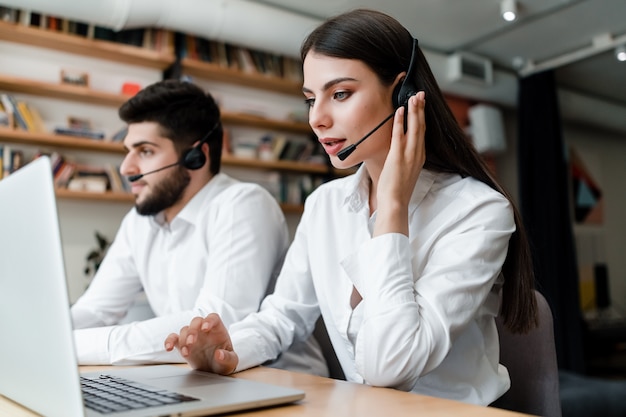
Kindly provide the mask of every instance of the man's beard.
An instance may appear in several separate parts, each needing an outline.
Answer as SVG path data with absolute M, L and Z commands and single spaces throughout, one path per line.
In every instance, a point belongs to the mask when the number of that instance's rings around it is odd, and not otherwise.
M 155 215 L 164 210 L 172 206 L 180 200 L 186 188 L 190 181 L 190 176 L 184 167 L 177 167 L 171 175 L 164 178 L 161 182 L 154 185 L 152 191 L 142 203 L 136 203 L 136 210 L 141 215 Z

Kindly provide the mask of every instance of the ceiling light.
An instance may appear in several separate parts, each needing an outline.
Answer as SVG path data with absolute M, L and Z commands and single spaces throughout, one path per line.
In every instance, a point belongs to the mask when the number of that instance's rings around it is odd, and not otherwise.
M 617 60 L 622 62 L 626 61 L 626 46 L 624 45 L 619 45 L 615 50 L 615 55 L 617 59 Z
M 504 20 L 510 22 L 515 20 L 517 16 L 517 9 L 516 0 L 502 0 L 501 5 L 501 14 Z

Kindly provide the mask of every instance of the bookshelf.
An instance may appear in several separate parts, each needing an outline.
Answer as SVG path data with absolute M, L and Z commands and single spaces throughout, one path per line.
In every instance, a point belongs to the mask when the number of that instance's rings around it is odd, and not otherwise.
M 81 150 L 99 152 L 105 152 L 117 154 L 125 154 L 126 152 L 121 143 L 102 140 L 96 140 L 85 138 L 79 138 L 49 133 L 37 133 L 14 129 L 0 128 L 0 141 L 5 142 L 24 145 L 47 146 L 57 148 Z M 327 174 L 329 168 L 323 165 L 293 161 L 266 161 L 255 159 L 240 158 L 230 155 L 224 155 L 222 158 L 222 164 L 226 166 L 231 166 L 255 169 L 274 170 L 297 173 L 318 174 L 322 175 Z
M 170 49 L 157 51 L 144 47 L 128 45 L 106 40 L 102 40 L 13 23 L 0 21 L 0 41 L 33 46 L 86 57 L 162 70 L 169 68 L 177 61 L 173 41 Z M 0 69 L 0 91 L 103 106 L 117 108 L 131 97 L 127 95 L 103 91 L 88 87 L 29 79 L 16 74 L 4 74 Z M 301 82 L 272 75 L 245 72 L 241 70 L 195 59 L 183 58 L 180 62 L 183 74 L 246 88 L 251 88 L 297 97 L 301 96 Z M 124 155 L 125 151 L 121 143 L 47 133 L 0 128 L 0 143 L 45 147 L 61 151 L 85 151 L 95 154 Z M 320 164 L 283 160 L 267 161 L 237 157 L 224 154 L 222 166 L 267 171 L 276 171 L 282 174 L 294 174 L 316 176 L 340 176 L 345 174 Z M 306 136 L 311 133 L 308 123 L 288 120 L 278 120 L 242 112 L 222 111 L 222 119 L 225 125 L 246 127 L 263 131 L 272 131 Z M 132 202 L 132 196 L 110 192 L 100 194 L 59 189 L 57 195 L 61 198 L 70 200 Z M 285 213 L 301 213 L 303 206 L 299 204 L 281 204 Z
M 124 193 L 108 191 L 104 193 L 81 191 L 73 191 L 66 189 L 57 188 L 55 191 L 57 198 L 69 200 L 78 200 L 104 202 L 115 202 L 132 204 L 134 201 L 134 196 L 128 193 Z M 301 214 L 303 209 L 302 205 L 284 203 L 280 203 L 280 206 L 284 213 Z
M 26 79 L 0 73 L 0 91 L 5 91 L 39 96 L 115 107 L 119 107 L 131 97 L 127 95 L 105 92 L 92 89 L 87 87 L 56 83 L 51 83 Z M 231 124 L 300 133 L 310 133 L 310 128 L 307 123 L 269 119 L 254 115 L 242 113 L 236 113 L 224 111 L 221 118 L 225 124 Z
M 189 58 L 183 58 L 181 61 L 181 66 L 184 73 L 190 76 L 209 79 L 215 81 L 236 84 L 243 86 L 263 89 L 275 92 L 302 96 L 302 83 L 274 76 L 270 76 L 258 73 L 246 73 L 242 71 L 229 68 L 225 68 L 215 63 L 205 62 Z
M 159 69 L 163 70 L 170 66 L 175 60 L 173 48 L 168 50 L 158 51 L 102 40 L 86 38 L 81 36 L 26 26 L 14 23 L 0 21 L 0 40 L 67 52 L 78 55 L 96 58 L 121 63 Z
M 88 87 L 67 84 L 53 83 L 31 80 L 4 74 L 0 74 L 0 90 L 9 92 L 26 94 L 59 99 L 109 106 L 119 106 L 125 102 L 130 96 L 119 94 L 105 92 L 92 89 Z

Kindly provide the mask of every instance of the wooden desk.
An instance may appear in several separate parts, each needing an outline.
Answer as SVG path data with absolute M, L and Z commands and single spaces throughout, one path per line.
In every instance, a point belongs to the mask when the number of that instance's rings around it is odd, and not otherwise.
M 235 377 L 297 388 L 306 392 L 306 398 L 294 404 L 231 414 L 233 416 L 265 417 L 269 416 L 276 417 L 286 416 L 311 417 L 337 416 L 346 417 L 378 416 L 389 417 L 401 416 L 440 417 L 444 416 L 461 417 L 492 417 L 523 416 L 520 414 L 489 407 L 481 407 L 443 399 L 413 394 L 385 388 L 380 388 L 269 368 L 259 367 L 236 374 Z M 34 414 L 0 395 L 0 417 L 32 417 Z M 90 371 L 106 369 L 108 367 L 81 367 L 81 371 Z

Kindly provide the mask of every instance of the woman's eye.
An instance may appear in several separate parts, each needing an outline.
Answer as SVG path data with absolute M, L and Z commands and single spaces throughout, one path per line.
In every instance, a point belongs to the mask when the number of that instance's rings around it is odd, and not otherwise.
M 153 151 L 151 149 L 147 148 L 144 148 L 140 150 L 140 154 L 143 156 L 149 156 L 153 154 Z
M 334 98 L 338 100 L 343 100 L 349 97 L 350 94 L 348 92 L 344 91 L 339 91 L 334 93 Z
M 315 99 L 313 98 L 308 98 L 304 100 L 305 104 L 310 108 L 312 107 L 315 101 Z

